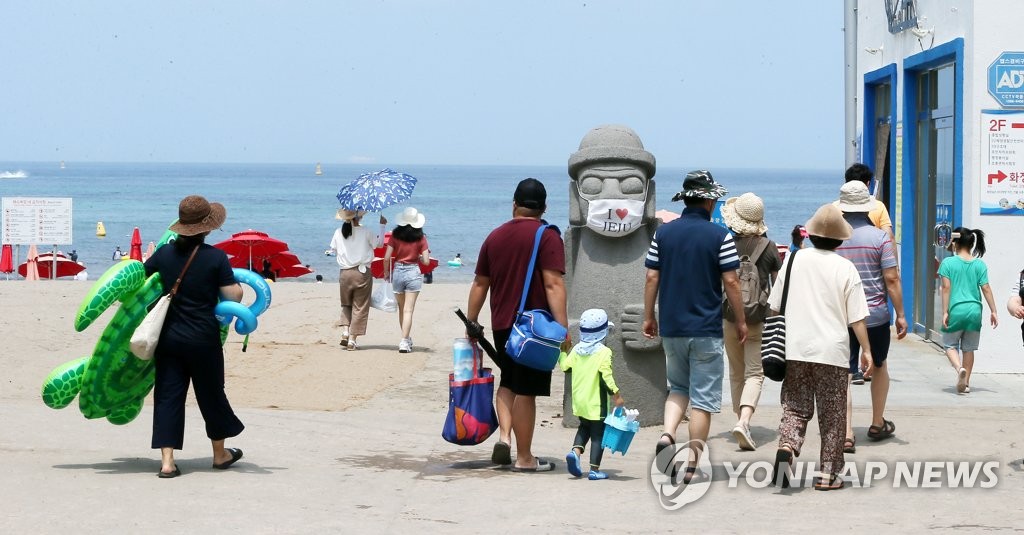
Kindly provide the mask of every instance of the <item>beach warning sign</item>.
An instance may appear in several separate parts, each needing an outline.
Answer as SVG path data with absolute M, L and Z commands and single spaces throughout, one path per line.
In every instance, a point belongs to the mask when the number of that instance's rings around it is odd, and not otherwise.
M 1024 111 L 992 110 L 982 110 L 982 142 L 980 162 L 980 209 L 982 215 L 1024 215 Z
M 3 197 L 2 202 L 2 244 L 39 244 L 68 245 L 72 243 L 72 198 L 30 197 Z

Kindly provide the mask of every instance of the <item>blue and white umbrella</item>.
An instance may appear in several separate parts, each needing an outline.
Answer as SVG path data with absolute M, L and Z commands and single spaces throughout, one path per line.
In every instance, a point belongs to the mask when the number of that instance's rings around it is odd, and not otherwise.
M 350 210 L 363 210 L 373 212 L 379 212 L 385 208 L 399 203 L 409 198 L 418 179 L 408 174 L 395 171 L 388 168 L 378 171 L 361 175 L 357 179 L 343 187 L 337 196 L 342 208 Z

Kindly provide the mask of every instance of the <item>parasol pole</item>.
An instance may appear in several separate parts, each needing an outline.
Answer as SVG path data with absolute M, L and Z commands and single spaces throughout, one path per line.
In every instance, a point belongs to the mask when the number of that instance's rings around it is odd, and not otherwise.
M 50 276 L 49 278 L 54 281 L 56 277 L 57 261 L 57 245 L 54 243 L 51 253 L 52 262 Z

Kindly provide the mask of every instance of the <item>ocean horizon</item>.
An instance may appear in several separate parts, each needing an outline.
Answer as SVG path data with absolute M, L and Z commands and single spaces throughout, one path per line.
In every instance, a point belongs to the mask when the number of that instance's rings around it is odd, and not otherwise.
M 216 243 L 246 229 L 256 229 L 288 243 L 289 249 L 327 281 L 337 281 L 336 258 L 324 254 L 339 223 L 333 216 L 339 206 L 336 196 L 341 187 L 360 175 L 386 167 L 380 164 L 340 164 L 321 162 L 323 175 L 314 175 L 315 163 L 209 163 L 63 162 L 23 162 L 0 162 L 0 176 L 15 175 L 0 179 L 0 197 L 55 197 L 72 199 L 72 244 L 57 244 L 56 249 L 66 253 L 75 249 L 93 281 L 114 263 L 113 250 L 128 251 L 133 228 L 139 227 L 144 245 L 160 239 L 169 224 L 176 219 L 178 201 L 188 194 L 199 194 L 226 206 L 228 215 L 223 230 L 211 232 L 207 243 Z M 425 231 L 434 257 L 441 262 L 433 277 L 436 282 L 470 282 L 480 244 L 490 231 L 511 217 L 511 196 L 518 181 L 529 176 L 541 180 L 548 190 L 548 208 L 544 219 L 564 230 L 568 224 L 569 177 L 566 166 L 480 165 L 387 165 L 419 179 L 411 199 L 382 211 L 391 228 L 396 215 L 406 206 L 416 206 L 426 217 Z M 788 244 L 791 227 L 805 222 L 821 204 L 834 200 L 843 181 L 843 170 L 711 168 L 715 178 L 727 188 L 731 197 L 750 191 L 764 198 L 769 237 L 781 244 Z M 656 208 L 680 213 L 683 204 L 670 202 L 672 195 L 680 189 L 684 173 L 697 167 L 662 167 L 654 176 Z M 462 268 L 448 268 L 445 263 L 459 253 L 464 261 Z M 364 224 L 376 228 L 376 213 L 365 217 Z M 98 221 L 103 223 L 107 237 L 95 236 Z M 54 244 L 36 244 L 40 252 L 54 250 Z M 301 282 L 314 282 L 313 274 L 294 279 Z M 28 244 L 20 244 L 20 262 Z

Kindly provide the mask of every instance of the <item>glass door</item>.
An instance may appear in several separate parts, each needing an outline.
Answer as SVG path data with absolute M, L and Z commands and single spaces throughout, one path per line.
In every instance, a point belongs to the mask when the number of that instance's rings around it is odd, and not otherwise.
M 954 132 L 955 122 L 953 96 L 954 91 L 953 64 L 920 74 L 917 133 L 919 142 L 917 161 L 915 212 L 916 235 L 921 237 L 915 247 L 917 257 L 915 309 L 915 329 L 928 339 L 936 341 L 941 339 L 942 315 L 941 281 L 938 275 L 938 267 L 942 260 L 952 254 L 947 250 L 957 216 L 957 201 L 954 197 Z

